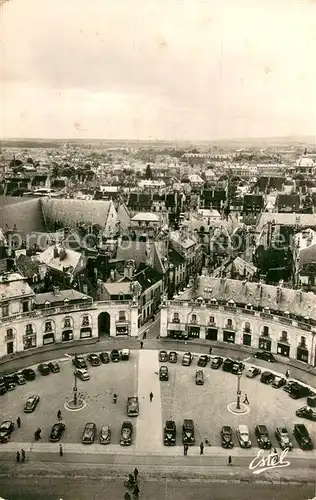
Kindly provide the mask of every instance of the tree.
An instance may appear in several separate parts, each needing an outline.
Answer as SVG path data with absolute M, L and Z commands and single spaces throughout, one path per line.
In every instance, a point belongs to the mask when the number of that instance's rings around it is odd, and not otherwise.
M 148 180 L 152 180 L 153 176 L 152 171 L 149 163 L 146 168 L 146 179 Z
M 32 158 L 31 157 L 27 158 L 27 159 L 26 163 L 34 165 L 34 162 Z

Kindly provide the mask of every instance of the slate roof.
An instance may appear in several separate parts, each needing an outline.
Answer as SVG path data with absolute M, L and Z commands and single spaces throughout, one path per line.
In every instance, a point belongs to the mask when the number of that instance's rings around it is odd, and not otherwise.
M 12 273 L 6 276 L 0 276 L 0 301 L 5 300 L 12 299 L 16 297 L 34 295 L 34 293 L 30 286 L 27 283 L 22 275 L 18 273 Z
M 65 249 L 65 257 L 61 259 L 60 255 L 55 257 L 54 254 L 55 245 L 52 245 L 40 254 L 38 258 L 40 262 L 46 264 L 50 268 L 60 272 L 64 272 L 64 268 L 72 268 L 71 272 L 75 271 L 82 256 L 81 253 L 75 251 L 68 248 Z M 62 250 L 59 245 L 58 248 L 59 254 Z
M 148 246 L 147 242 L 133 241 L 129 240 L 127 243 L 123 241 L 122 244 L 118 244 L 118 247 L 116 257 L 117 260 L 124 260 L 122 261 L 134 260 L 137 267 L 140 262 L 146 262 L 148 258 L 147 252 Z M 126 248 L 125 244 L 126 243 Z
M 16 262 L 16 267 L 18 271 L 22 275 L 26 278 L 31 278 L 39 273 L 39 263 L 35 261 L 32 260 L 31 257 L 21 254 L 18 258 Z
M 193 287 L 186 289 L 181 296 L 181 300 L 183 301 L 192 299 L 193 295 L 209 299 L 216 298 L 214 299 L 228 301 L 232 299 L 237 304 L 241 304 L 245 305 L 250 304 L 256 307 L 267 307 L 272 310 L 276 310 L 285 312 L 288 311 L 297 316 L 308 317 L 316 321 L 316 305 L 315 294 L 312 292 L 305 293 L 298 290 L 291 289 L 253 282 L 245 282 L 238 280 L 224 279 L 200 276 L 197 293 L 193 291 Z M 213 291 L 205 293 L 206 288 Z M 278 299 L 278 289 L 280 293 L 280 297 Z M 174 302 L 180 301 L 177 298 Z
M 301 250 L 299 256 L 299 267 L 300 269 L 305 265 L 312 263 L 316 263 L 316 244 L 315 244 Z M 316 301 L 316 296 L 315 298 L 315 303 Z
M 156 215 L 156 214 L 149 212 L 141 212 L 132 217 L 131 221 L 139 221 L 158 222 L 160 221 L 159 216 Z
M 35 294 L 35 301 L 38 305 L 45 304 L 45 302 L 53 303 L 56 302 L 63 302 L 66 298 L 69 302 L 74 301 L 90 299 L 92 298 L 76 290 L 72 289 L 68 289 L 66 290 L 59 290 L 57 294 L 51 292 L 41 293 Z
M 256 227 L 256 231 L 260 232 L 267 223 L 274 221 L 275 224 L 280 225 L 288 225 L 293 226 L 297 224 L 303 227 L 312 227 L 310 228 L 316 227 L 316 214 L 308 214 L 286 213 L 262 213 L 259 218 L 258 223 Z
M 138 267 L 134 276 L 134 280 L 138 282 L 141 286 L 142 288 L 142 292 L 154 285 L 156 283 L 162 280 L 163 276 L 154 269 L 150 267 L 143 263 L 141 263 Z

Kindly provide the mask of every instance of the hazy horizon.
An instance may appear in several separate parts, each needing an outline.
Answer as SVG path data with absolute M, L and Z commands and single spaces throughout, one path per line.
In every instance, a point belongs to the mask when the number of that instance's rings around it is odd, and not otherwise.
M 268 2 L 261 0 L 205 0 L 201 3 L 190 0 L 106 0 L 69 0 L 60 4 L 52 0 L 30 0 L 26 2 L 11 0 L 2 4 L 2 78 L 0 135 L 4 138 L 86 140 L 97 138 L 111 140 L 213 141 L 255 139 L 316 135 L 316 66 L 313 62 L 316 51 L 316 5 L 314 1 L 278 0 Z

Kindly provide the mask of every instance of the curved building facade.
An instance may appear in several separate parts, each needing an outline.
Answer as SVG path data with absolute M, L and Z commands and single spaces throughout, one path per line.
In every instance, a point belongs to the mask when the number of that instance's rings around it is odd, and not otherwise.
M 193 284 L 171 301 L 164 301 L 161 311 L 161 317 L 160 336 L 183 339 L 196 338 L 233 344 L 255 349 L 262 349 L 283 357 L 294 359 L 313 366 L 316 366 L 316 296 L 312 293 L 304 293 L 300 291 L 257 283 L 220 278 L 218 279 L 201 276 L 195 286 Z

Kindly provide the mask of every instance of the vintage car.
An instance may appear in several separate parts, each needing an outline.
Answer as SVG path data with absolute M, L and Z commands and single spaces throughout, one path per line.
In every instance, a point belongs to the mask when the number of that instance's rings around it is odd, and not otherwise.
M 133 426 L 131 422 L 129 421 L 124 421 L 121 427 L 120 440 L 120 445 L 123 446 L 128 446 L 132 444 L 133 430 Z
M 139 401 L 138 397 L 128 397 L 127 400 L 127 416 L 131 416 L 135 417 L 139 415 Z

